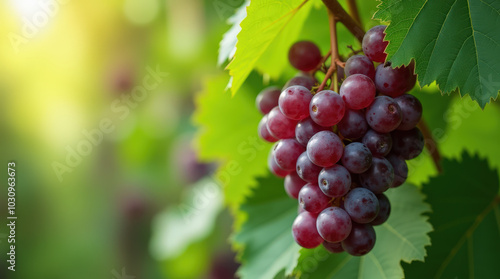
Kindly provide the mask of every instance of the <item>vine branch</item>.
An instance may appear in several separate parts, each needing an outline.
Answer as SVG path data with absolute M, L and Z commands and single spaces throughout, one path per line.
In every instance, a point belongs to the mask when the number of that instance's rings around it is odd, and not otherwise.
M 348 14 L 338 2 L 337 0 L 322 0 L 322 1 L 332 14 L 335 15 L 335 20 L 340 22 L 344 24 L 349 31 L 361 42 L 365 33 L 356 20 Z
M 359 13 L 358 6 L 357 8 L 356 0 L 349 0 L 347 1 L 349 12 L 353 18 L 355 20 L 356 20 L 359 25 L 362 25 L 361 19 Z
M 422 118 L 420 122 L 417 125 L 418 129 L 419 128 L 423 135 L 426 142 L 425 147 L 429 152 L 436 168 L 439 173 L 442 173 L 441 158 L 440 152 L 439 151 L 437 142 L 435 141 L 429 128 L 427 124 L 423 118 Z

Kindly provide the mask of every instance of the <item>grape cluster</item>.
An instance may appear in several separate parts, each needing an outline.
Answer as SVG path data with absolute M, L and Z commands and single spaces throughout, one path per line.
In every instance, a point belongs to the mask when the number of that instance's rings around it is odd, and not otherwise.
M 299 42 L 294 44 L 289 53 L 290 63 L 302 73 L 288 81 L 283 89 L 272 87 L 263 90 L 257 97 L 257 107 L 264 115 L 258 126 L 259 137 L 269 142 L 276 142 L 268 158 L 268 164 L 272 173 L 279 177 L 284 177 L 284 188 L 289 196 L 299 201 L 299 213 L 292 226 L 293 236 L 299 245 L 306 248 L 314 248 L 321 244 L 332 253 L 346 252 L 352 255 L 359 256 L 366 254 L 374 247 L 376 238 L 373 226 L 380 225 L 388 219 L 391 209 L 390 203 L 384 192 L 391 188 L 400 186 L 407 179 L 408 169 L 406 161 L 419 156 L 424 146 L 423 135 L 416 126 L 422 116 L 422 106 L 418 99 L 406 93 L 415 85 L 416 79 L 413 73 L 413 65 L 393 69 L 386 60 L 384 34 L 385 26 L 376 26 L 367 32 L 362 43 L 364 55 L 352 55 L 346 62 L 344 72 L 346 77 L 342 83 L 339 94 L 331 90 L 316 91 L 317 82 L 312 73 L 322 61 L 319 48 L 312 42 Z

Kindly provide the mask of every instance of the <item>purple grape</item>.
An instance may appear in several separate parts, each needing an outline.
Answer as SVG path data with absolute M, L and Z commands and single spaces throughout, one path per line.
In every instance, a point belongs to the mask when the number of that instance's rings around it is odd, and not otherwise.
M 294 138 L 295 134 L 294 129 L 298 122 L 295 120 L 290 119 L 283 115 L 279 108 L 280 107 L 275 107 L 269 112 L 267 121 L 266 126 L 268 130 L 272 136 L 279 139 L 283 139 Z
M 406 161 L 401 157 L 392 153 L 391 153 L 385 157 L 390 162 L 394 169 L 394 180 L 391 186 L 392 189 L 401 185 L 406 181 L 408 174 L 408 167 Z
M 280 88 L 272 86 L 274 87 L 270 87 L 266 88 L 260 92 L 256 98 L 256 105 L 260 112 L 265 115 L 269 113 L 274 107 L 278 106 L 278 101 L 281 93 Z
M 301 188 L 307 183 L 301 179 L 295 172 L 292 172 L 285 177 L 284 183 L 284 187 L 286 192 L 290 197 L 294 199 L 298 199 L 298 195 Z
M 304 152 L 305 152 L 305 148 L 294 139 L 283 139 L 278 142 L 274 147 L 273 155 L 277 165 L 282 169 L 286 171 L 291 171 L 295 170 L 298 157 Z
M 300 121 L 297 125 L 295 129 L 296 140 L 304 146 L 307 146 L 307 144 L 312 136 L 321 131 L 330 130 L 332 130 L 330 128 L 321 126 L 316 123 L 310 118 L 306 118 L 306 119 Z
M 348 170 L 342 166 L 338 165 L 334 165 L 334 166 L 323 169 L 320 173 L 318 177 L 318 183 L 321 190 L 324 194 L 330 197 L 341 197 L 345 195 L 350 189 L 351 185 L 351 176 Z
M 300 177 L 305 181 L 313 183 L 317 183 L 318 179 L 318 176 L 322 169 L 322 168 L 318 166 L 313 164 L 309 159 L 307 155 L 307 152 L 303 152 L 299 157 L 297 160 L 296 167 L 296 171 L 299 177 Z
M 356 256 L 362 256 L 366 254 L 372 250 L 375 244 L 376 239 L 376 235 L 374 230 L 372 226 L 367 224 L 358 224 L 353 222 L 351 232 L 349 236 L 342 242 L 342 246 L 345 251 L 351 255 Z
M 406 160 L 412 159 L 418 156 L 422 151 L 424 147 L 424 140 L 423 136 L 421 132 L 418 128 L 414 128 L 407 131 L 395 131 L 391 133 L 392 137 L 393 145 L 392 149 L 395 154 L 399 155 Z
M 344 250 L 342 247 L 342 246 L 341 242 L 337 242 L 335 243 L 324 241 L 323 244 L 324 248 L 331 253 L 340 253 L 344 251 Z
M 319 214 L 317 218 L 316 224 L 318 232 L 322 238 L 326 241 L 331 242 L 338 242 L 342 241 L 348 237 L 351 231 L 352 223 L 351 219 L 347 213 L 342 209 L 338 207 L 328 207 Z
M 372 80 L 368 77 L 364 75 L 360 74 L 353 74 L 346 78 L 340 88 L 340 93 L 345 103 L 346 107 L 351 109 L 358 110 L 368 107 L 373 101 L 375 97 L 376 93 L 376 89 L 374 84 Z
M 287 117 L 294 120 L 301 120 L 305 118 L 309 117 L 309 104 L 313 96 L 310 91 L 306 88 L 302 86 L 291 86 L 286 89 L 280 94 L 279 101 L 279 107 L 282 113 Z
M 402 113 L 400 108 L 398 104 L 392 98 L 385 96 L 377 96 L 373 102 L 366 110 L 365 115 L 368 125 L 374 130 L 381 133 L 387 133 L 392 131 L 396 129 L 400 124 L 402 120 Z
M 320 50 L 317 45 L 312 42 L 308 41 L 300 41 L 293 44 L 289 51 L 288 56 L 290 62 L 292 66 L 299 70 L 306 72 L 310 71 L 316 68 L 322 60 L 322 56 Z
M 383 94 L 394 98 L 400 96 L 411 89 L 410 87 L 413 87 L 415 83 L 415 78 L 413 74 L 413 67 L 411 63 L 409 67 L 402 67 L 397 68 L 393 69 L 390 65 L 379 64 L 381 65 L 377 66 L 375 78 L 375 84 L 377 91 Z
M 275 176 L 283 178 L 287 176 L 287 175 L 291 173 L 291 171 L 286 171 L 282 169 L 277 165 L 272 152 L 271 151 L 268 157 L 268 167 L 269 169 Z
M 387 221 L 389 217 L 391 209 L 391 206 L 389 201 L 387 197 L 383 194 L 379 194 L 377 195 L 376 195 L 378 199 L 380 208 L 379 212 L 376 218 L 371 222 L 370 221 L 370 225 L 374 226 L 376 225 L 380 225 Z
M 357 110 L 346 109 L 343 119 L 339 122 L 337 126 L 340 133 L 343 137 L 349 139 L 353 140 L 361 138 L 366 133 L 368 129 L 368 125 L 366 121 L 365 116 L 361 111 Z
M 377 217 L 379 210 L 379 203 L 376 195 L 369 190 L 364 188 L 357 188 L 352 190 L 345 196 L 344 203 L 344 207 L 346 211 L 354 222 L 359 223 L 368 223 L 372 221 Z
M 362 139 L 362 143 L 366 145 L 371 152 L 373 156 L 385 156 L 391 151 L 392 145 L 392 139 L 391 134 L 387 133 L 379 133 L 373 130 L 368 130 Z
M 387 26 L 383 25 L 379 25 L 374 27 L 367 31 L 362 41 L 362 48 L 364 53 L 371 61 L 383 63 L 388 55 L 384 51 L 388 44 L 388 41 L 384 41 L 385 36 L 384 32 Z
M 292 233 L 295 240 L 299 245 L 305 248 L 311 249 L 316 247 L 320 245 L 323 241 L 322 237 L 319 234 L 316 227 L 316 215 L 306 211 L 299 214 L 294 221 L 292 227 Z
M 317 83 L 316 79 L 312 76 L 301 73 L 300 73 L 288 81 L 283 88 L 283 90 L 291 86 L 296 86 L 294 85 L 302 86 L 308 89 L 309 90 L 311 90 L 313 86 Z
M 401 123 L 396 130 L 409 130 L 413 129 L 417 125 L 421 118 L 422 114 L 422 105 L 418 99 L 412 95 L 405 94 L 394 99 L 398 104 L 401 109 L 403 117 Z
M 323 167 L 328 167 L 332 166 L 337 163 L 340 159 L 342 155 L 343 151 L 343 144 L 339 137 L 334 133 L 330 131 L 321 131 L 314 135 L 310 140 L 307 145 L 307 154 L 310 160 L 316 165 Z
M 323 194 L 318 185 L 314 183 L 308 183 L 303 186 L 299 193 L 298 199 L 300 204 L 306 211 L 317 214 L 327 207 L 328 207 L 330 202 L 330 198 Z
M 344 148 L 344 152 L 341 160 L 342 164 L 349 172 L 358 174 L 362 173 L 366 171 L 370 168 L 372 161 L 372 154 L 368 148 L 362 143 L 356 142 L 352 142 L 354 143 L 349 144 Z
M 268 130 L 266 125 L 267 123 L 268 115 L 264 115 L 264 116 L 259 123 L 258 128 L 258 134 L 260 138 L 268 142 L 274 142 L 278 141 L 278 139 L 272 136 Z
M 309 111 L 310 115 L 314 122 L 322 126 L 327 127 L 333 126 L 337 124 L 343 118 L 345 110 L 345 105 L 343 100 L 341 96 L 335 92 L 330 90 L 323 90 L 314 95 L 310 103 L 309 107 Z
M 394 180 L 394 170 L 392 166 L 389 161 L 382 157 L 372 157 L 372 166 L 366 172 L 359 175 L 361 186 L 371 191 L 376 194 L 380 194 L 387 190 L 392 184 Z
M 367 57 L 363 55 L 354 55 L 347 60 L 345 66 L 345 72 L 347 77 L 352 75 L 355 74 L 362 74 L 369 77 L 373 82 L 375 79 L 375 68 L 373 62 Z

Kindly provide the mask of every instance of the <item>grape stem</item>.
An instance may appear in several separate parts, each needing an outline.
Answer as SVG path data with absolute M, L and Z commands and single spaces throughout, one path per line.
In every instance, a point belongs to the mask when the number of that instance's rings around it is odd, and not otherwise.
M 336 25 L 336 20 L 335 16 L 332 11 L 328 10 L 329 22 L 330 33 L 331 55 L 331 66 L 335 68 L 335 70 L 337 69 L 337 64 L 336 66 L 337 61 L 341 61 L 340 60 L 338 49 L 338 43 Z M 338 81 L 336 77 L 338 72 L 334 70 L 334 77 L 333 77 L 331 82 L 330 89 L 336 92 L 338 92 Z M 328 79 L 328 76 L 324 77 Z
M 426 143 L 425 147 L 429 152 L 431 156 L 435 166 L 438 172 L 441 173 L 443 172 L 441 164 L 441 156 L 439 151 L 437 142 L 435 141 L 429 128 L 427 124 L 423 118 L 422 118 L 420 122 L 416 125 L 420 130 L 422 133 Z
M 356 20 L 348 14 L 338 2 L 337 0 L 321 0 L 329 10 L 335 17 L 335 20 L 340 22 L 344 24 L 349 31 L 361 42 L 365 33 Z

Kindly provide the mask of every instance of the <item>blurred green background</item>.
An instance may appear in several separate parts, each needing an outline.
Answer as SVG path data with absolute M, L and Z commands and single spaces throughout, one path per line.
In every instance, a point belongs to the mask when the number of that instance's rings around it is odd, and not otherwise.
M 3 0 L 0 5 L 0 97 L 0 126 L 2 181 L 7 181 L 7 162 L 16 161 L 17 206 L 16 272 L 7 271 L 7 226 L 0 226 L 0 278 L 69 278 L 73 279 L 116 278 L 231 278 L 236 268 L 228 240 L 232 223 L 230 216 L 223 208 L 220 191 L 209 177 L 216 164 L 199 164 L 193 145 L 194 128 L 190 118 L 194 109 L 193 96 L 201 89 L 202 77 L 223 71 L 216 68 L 218 43 L 229 28 L 226 20 L 244 1 L 185 0 L 181 1 L 138 0 L 87 1 L 66 0 Z M 0 191 L 0 220 L 6 220 L 7 187 Z M 169 75 L 153 74 L 156 70 Z
M 196 106 L 193 100 L 209 76 L 217 82 L 229 78 L 217 64 L 218 47 L 223 35 L 230 27 L 226 21 L 245 0 L 122 0 L 100 1 L 52 0 L 0 0 L 0 150 L 0 176 L 2 189 L 0 195 L 0 278 L 89 279 L 232 278 L 237 267 L 229 241 L 233 220 L 224 205 L 224 198 L 212 177 L 219 162 L 199 162 L 194 142 L 196 131 L 191 119 Z M 422 90 L 414 89 L 424 106 L 424 117 L 438 142 L 443 157 L 458 157 L 465 150 L 487 157 L 494 168 L 500 167 L 500 150 L 496 139 L 500 136 L 500 107 L 497 102 L 482 110 L 468 98 L 441 96 L 435 85 Z M 16 272 L 7 271 L 7 163 L 16 161 Z M 326 9 L 316 10 L 309 17 L 298 39 L 313 39 L 325 53 L 329 42 Z M 221 107 L 244 101 L 253 113 L 253 100 L 261 89 L 270 84 L 268 76 L 252 72 L 243 89 L 254 93 L 230 99 L 228 92 Z M 427 151 L 410 164 L 409 182 L 420 185 L 437 173 Z M 360 45 L 339 26 L 340 52 L 344 55 L 350 52 L 346 44 Z M 359 7 L 362 14 L 373 14 L 377 1 L 367 0 Z M 282 85 L 297 72 L 288 67 L 275 85 Z M 378 23 L 372 20 L 364 20 L 365 30 Z M 245 127 L 256 131 L 257 123 L 245 123 Z M 223 120 L 228 112 L 212 112 Z M 212 131 L 213 139 L 221 136 Z

